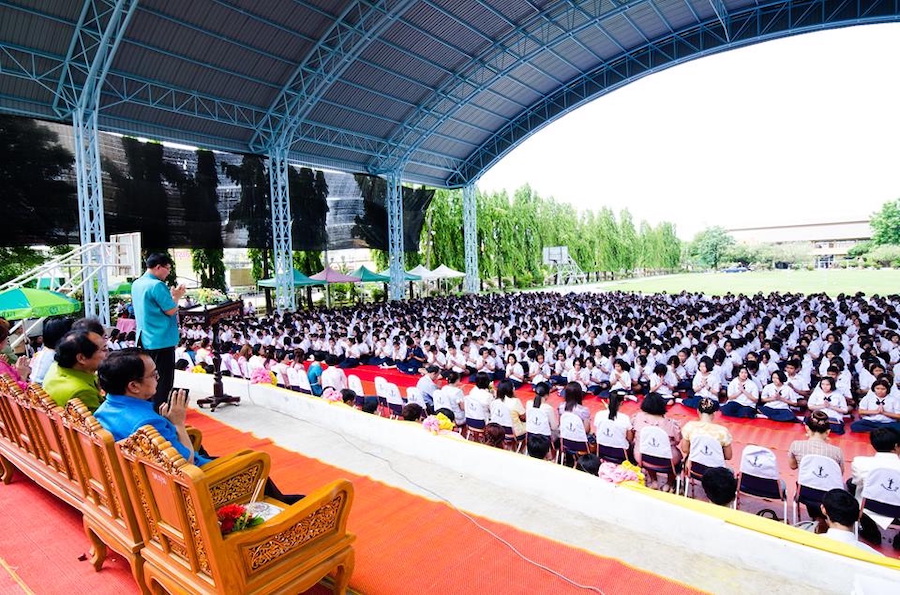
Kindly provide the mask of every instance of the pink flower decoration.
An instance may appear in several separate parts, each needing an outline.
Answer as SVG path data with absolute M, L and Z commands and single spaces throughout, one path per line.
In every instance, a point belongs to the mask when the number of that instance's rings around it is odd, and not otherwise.
M 267 370 L 263 368 L 257 368 L 252 372 L 250 380 L 252 384 L 276 384 L 273 380 L 273 375 Z
M 440 430 L 440 422 L 437 417 L 432 415 L 427 417 L 423 422 L 423 427 L 427 430 L 435 434 L 437 434 Z

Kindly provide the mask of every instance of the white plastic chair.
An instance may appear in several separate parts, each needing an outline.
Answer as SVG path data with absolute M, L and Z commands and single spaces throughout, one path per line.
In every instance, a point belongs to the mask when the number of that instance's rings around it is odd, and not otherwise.
M 768 500 L 783 500 L 783 522 L 788 524 L 788 506 L 785 485 L 779 474 L 776 455 L 770 449 L 757 445 L 747 444 L 743 450 L 741 459 L 740 470 L 737 480 L 737 491 L 733 506 L 734 510 L 739 508 L 741 496 L 745 495 Z
M 442 409 L 451 409 L 450 404 L 448 398 L 444 395 L 443 389 L 437 388 L 432 394 L 433 406 L 435 411 Z
M 710 468 L 725 467 L 724 451 L 720 442 L 711 436 L 700 434 L 692 437 L 690 441 L 690 452 L 683 471 L 684 491 L 685 497 L 690 497 L 690 491 L 694 480 L 701 480 L 704 472 Z
M 792 506 L 794 524 L 800 523 L 800 504 L 813 505 L 821 505 L 825 494 L 832 489 L 841 489 L 845 487 L 840 467 L 837 462 L 828 457 L 813 454 L 803 456 L 799 468 L 797 482 Z
M 393 418 L 399 418 L 404 404 L 399 388 L 394 383 L 387 383 L 385 388 L 386 392 L 386 396 L 387 406 L 390 412 L 390 416 Z
M 602 410 L 595 415 L 595 426 L 598 456 L 605 461 L 619 464 L 628 459 L 628 450 L 630 446 L 627 436 L 627 428 L 608 418 L 608 411 Z
M 641 467 L 653 472 L 666 474 L 674 477 L 676 482 L 675 493 L 679 493 L 680 489 L 681 477 L 676 468 L 672 456 L 672 451 L 668 434 L 660 428 L 653 426 L 643 426 L 640 431 L 640 438 L 638 448 L 641 455 Z
M 504 443 L 508 448 L 513 447 L 512 449 L 519 453 L 524 442 L 525 435 L 517 437 L 514 432 L 511 412 L 501 399 L 495 399 L 491 401 L 489 408 L 490 416 L 490 422 L 499 424 L 504 429 L 505 433 Z
M 894 525 L 894 521 L 900 517 L 900 470 L 889 468 L 876 468 L 869 472 L 864 482 L 861 497 L 860 519 L 864 513 L 869 515 L 875 523 L 883 529 L 887 529 Z
M 470 439 L 474 436 L 478 442 L 483 441 L 484 432 L 487 421 L 488 412 L 481 402 L 467 395 L 464 398 L 464 405 L 467 424 L 466 427 L 466 438 Z
M 576 414 L 567 410 L 560 415 L 560 448 L 558 454 L 558 463 L 563 464 L 566 454 L 572 455 L 573 459 L 573 466 L 578 455 L 590 453 L 590 448 L 583 420 Z
M 422 407 L 423 411 L 427 409 L 427 405 L 423 395 L 416 387 L 409 387 L 406 389 L 407 403 L 414 403 L 419 405 Z
M 361 380 L 357 375 L 350 374 L 348 377 L 348 388 L 354 391 L 357 395 L 362 396 L 365 394 Z
M 526 434 L 535 434 L 545 436 L 549 438 L 552 435 L 549 414 L 543 409 L 530 406 L 526 408 Z

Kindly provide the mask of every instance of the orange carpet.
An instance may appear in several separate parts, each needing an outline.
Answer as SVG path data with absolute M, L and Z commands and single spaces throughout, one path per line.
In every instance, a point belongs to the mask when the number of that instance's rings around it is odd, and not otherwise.
M 242 448 L 254 448 L 268 451 L 272 457 L 272 477 L 283 491 L 305 493 L 328 481 L 342 477 L 354 481 L 355 499 L 349 521 L 350 530 L 357 534 L 356 567 L 350 585 L 353 590 L 370 594 L 499 592 L 510 594 L 542 592 L 565 593 L 585 592 L 551 573 L 523 560 L 495 538 L 477 527 L 446 504 L 431 501 L 373 480 L 282 449 L 268 440 L 235 430 L 204 415 L 192 412 L 188 423 L 203 430 L 204 444 L 211 453 L 222 453 Z M 690 588 L 659 576 L 632 568 L 615 560 L 603 558 L 500 523 L 479 519 L 480 523 L 514 546 L 527 557 L 580 584 L 598 588 L 604 593 L 654 593 L 659 595 L 697 592 Z

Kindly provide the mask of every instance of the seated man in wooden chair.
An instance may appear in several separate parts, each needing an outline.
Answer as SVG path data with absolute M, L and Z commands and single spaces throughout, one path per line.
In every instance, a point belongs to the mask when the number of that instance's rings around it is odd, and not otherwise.
M 185 426 L 188 398 L 183 389 L 173 391 L 168 402 L 161 405 L 159 414 L 154 411 L 152 398 L 155 393 L 159 376 L 153 359 L 139 348 L 129 348 L 113 352 L 100 366 L 98 372 L 100 384 L 108 396 L 95 413 L 96 420 L 118 441 L 128 437 L 143 425 L 151 425 L 190 463 L 202 467 L 214 458 L 195 452 Z M 282 494 L 271 480 L 266 480 L 265 495 L 292 505 L 304 496 Z

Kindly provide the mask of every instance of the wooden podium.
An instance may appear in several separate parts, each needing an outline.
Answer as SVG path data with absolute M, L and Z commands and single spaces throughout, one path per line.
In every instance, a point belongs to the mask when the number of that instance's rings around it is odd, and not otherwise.
M 243 312 L 243 303 L 239 300 L 210 307 L 202 305 L 179 309 L 179 317 L 182 324 L 199 324 L 211 326 L 213 334 L 213 361 L 214 371 L 213 396 L 197 400 L 197 405 L 202 408 L 207 404 L 213 412 L 220 405 L 225 404 L 240 405 L 240 397 L 226 395 L 224 392 L 220 368 L 221 364 L 219 333 L 219 323 L 224 320 L 240 317 Z

